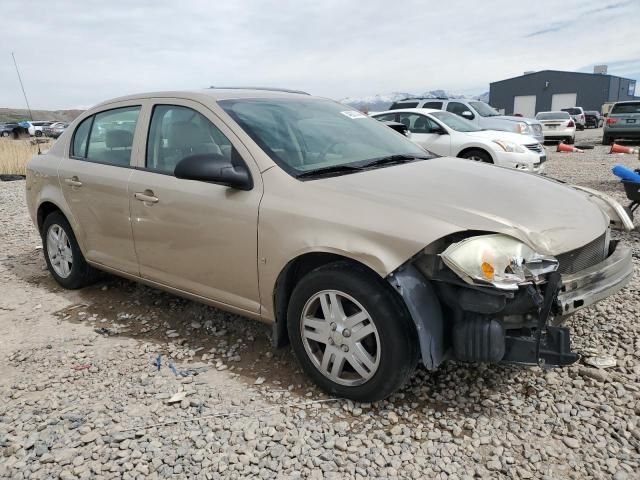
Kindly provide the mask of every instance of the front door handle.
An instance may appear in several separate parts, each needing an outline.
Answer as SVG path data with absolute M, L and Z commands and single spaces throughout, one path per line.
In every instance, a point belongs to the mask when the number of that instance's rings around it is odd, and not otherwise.
M 65 178 L 64 180 L 67 185 L 74 187 L 80 187 L 83 185 L 81 181 L 80 182 L 77 176 L 74 176 L 70 178 Z
M 143 192 L 137 192 L 133 194 L 136 199 L 145 203 L 150 203 L 154 204 L 159 202 L 159 199 L 155 196 L 154 195 L 153 191 L 152 191 L 148 189 Z

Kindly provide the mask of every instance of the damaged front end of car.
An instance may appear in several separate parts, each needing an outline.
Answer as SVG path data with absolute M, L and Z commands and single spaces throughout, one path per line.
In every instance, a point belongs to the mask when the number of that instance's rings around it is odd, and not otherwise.
M 581 248 L 555 256 L 541 254 L 527 244 L 507 235 L 484 232 L 468 232 L 455 234 L 434 243 L 388 276 L 388 280 L 401 295 L 415 323 L 424 365 L 429 369 L 435 369 L 446 359 L 472 362 L 506 362 L 552 366 L 562 366 L 574 363 L 579 356 L 571 351 L 570 330 L 561 326 L 563 320 L 576 311 L 611 295 L 622 288 L 631 280 L 633 273 L 630 249 L 610 239 L 608 229 L 604 234 Z

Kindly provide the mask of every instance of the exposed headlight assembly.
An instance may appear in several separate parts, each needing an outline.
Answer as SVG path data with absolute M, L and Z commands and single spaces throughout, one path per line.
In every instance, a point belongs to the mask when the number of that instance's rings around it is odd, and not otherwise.
M 496 139 L 492 141 L 500 146 L 505 152 L 514 153 L 525 153 L 525 149 L 521 146 L 513 142 L 505 140 L 500 139 Z
M 543 275 L 557 270 L 559 261 L 554 257 L 539 254 L 523 243 L 509 236 L 498 234 L 486 235 L 471 237 L 451 245 L 440 255 L 446 265 L 450 268 L 467 283 L 479 285 L 491 285 L 502 290 L 516 290 L 520 285 L 542 280 Z

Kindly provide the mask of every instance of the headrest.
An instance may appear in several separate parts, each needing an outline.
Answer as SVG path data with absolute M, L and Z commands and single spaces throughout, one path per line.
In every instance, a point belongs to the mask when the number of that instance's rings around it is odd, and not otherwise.
M 206 132 L 199 126 L 191 122 L 176 122 L 170 125 L 167 138 L 169 147 L 178 149 L 191 148 L 202 143 L 210 143 L 211 139 L 207 137 Z
M 109 148 L 125 148 L 132 147 L 133 139 L 133 135 L 130 131 L 121 129 L 115 129 L 113 130 L 107 130 L 105 137 L 106 147 Z

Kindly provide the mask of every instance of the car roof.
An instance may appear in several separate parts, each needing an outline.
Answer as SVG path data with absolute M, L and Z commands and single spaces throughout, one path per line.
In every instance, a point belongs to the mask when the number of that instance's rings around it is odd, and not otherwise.
M 178 98 L 204 102 L 233 99 L 254 98 L 313 98 L 308 93 L 300 91 L 281 89 L 269 89 L 260 87 L 242 88 L 212 88 L 196 90 L 166 91 L 147 92 L 118 97 L 106 101 L 96 105 L 95 107 L 117 102 L 150 98 Z

